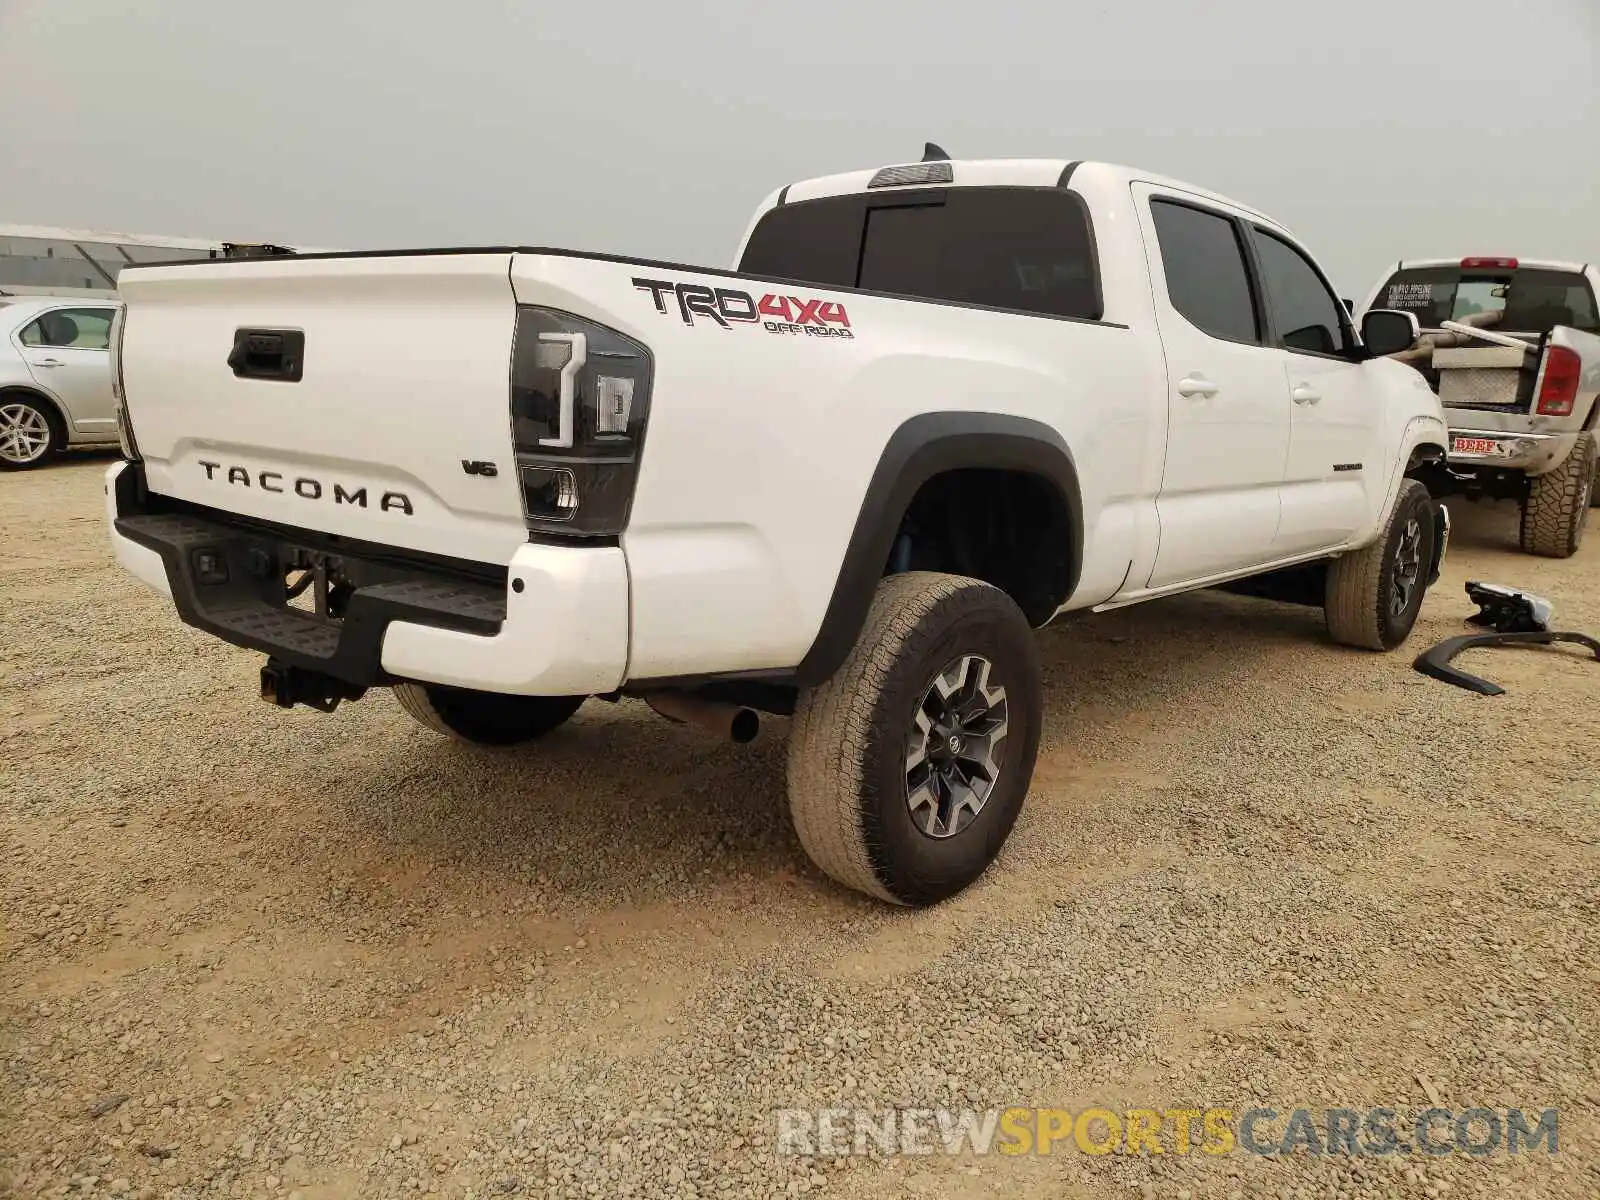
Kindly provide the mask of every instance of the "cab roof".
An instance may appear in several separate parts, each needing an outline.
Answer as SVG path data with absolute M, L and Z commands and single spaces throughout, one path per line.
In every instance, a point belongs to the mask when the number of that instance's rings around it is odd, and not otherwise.
M 771 194 L 763 208 L 804 200 L 910 186 L 1067 186 L 1071 183 L 1091 182 L 1106 187 L 1142 182 L 1185 192 L 1277 224 L 1269 215 L 1226 195 L 1151 171 L 1109 162 L 1047 158 L 1011 159 L 937 159 L 860 169 L 797 181 Z

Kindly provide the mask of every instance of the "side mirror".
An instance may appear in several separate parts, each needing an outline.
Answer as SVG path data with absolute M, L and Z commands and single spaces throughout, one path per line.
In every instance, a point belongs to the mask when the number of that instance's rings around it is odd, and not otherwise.
M 1414 314 L 1398 310 L 1375 309 L 1367 311 L 1362 320 L 1361 331 L 1362 341 L 1370 357 L 1382 357 L 1401 352 L 1413 346 L 1421 334 L 1420 325 Z

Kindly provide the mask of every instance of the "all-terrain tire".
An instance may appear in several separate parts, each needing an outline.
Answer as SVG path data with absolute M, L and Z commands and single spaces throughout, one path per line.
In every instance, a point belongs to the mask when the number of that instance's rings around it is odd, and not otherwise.
M 788 746 L 787 781 L 791 820 L 806 854 L 838 883 L 891 903 L 919 907 L 941 902 L 972 884 L 994 860 L 1020 813 L 1034 767 L 1042 719 L 1041 670 L 1034 635 L 1018 605 L 1002 590 L 970 577 L 919 571 L 893 575 L 880 581 L 862 632 L 845 663 L 826 683 L 800 691 Z M 939 796 L 922 790 L 935 750 L 945 759 L 940 768 L 981 777 L 961 755 L 962 737 L 935 737 L 938 726 L 922 715 L 941 706 L 940 692 L 964 671 L 978 682 L 956 686 L 952 695 L 983 698 L 950 706 L 968 713 L 988 704 L 992 760 L 998 764 L 980 805 L 962 826 L 963 811 L 932 833 L 922 827 L 943 804 L 913 810 L 912 794 Z M 910 768 L 907 753 L 915 742 L 930 748 L 928 761 Z
M 52 405 L 30 391 L 0 391 L 0 437 L 4 443 L 0 448 L 0 470 L 26 470 L 40 467 L 57 457 L 67 443 L 67 433 L 61 418 Z
M 506 746 L 535 740 L 553 731 L 575 714 L 587 696 L 525 696 L 486 692 L 422 683 L 400 683 L 392 689 L 402 709 L 421 724 L 437 732 L 479 745 Z
M 1529 493 L 1522 506 L 1520 529 L 1521 548 L 1526 553 L 1543 557 L 1566 558 L 1574 554 L 1581 543 L 1592 499 L 1597 467 L 1596 439 L 1593 433 L 1585 432 L 1579 436 L 1567 458 L 1555 469 L 1531 480 Z
M 1404 478 L 1382 534 L 1368 547 L 1341 556 L 1329 565 L 1325 587 L 1324 608 L 1326 627 L 1332 639 L 1344 645 L 1380 651 L 1390 650 L 1404 642 L 1415 624 L 1423 602 L 1436 539 L 1434 505 L 1424 484 L 1414 479 Z

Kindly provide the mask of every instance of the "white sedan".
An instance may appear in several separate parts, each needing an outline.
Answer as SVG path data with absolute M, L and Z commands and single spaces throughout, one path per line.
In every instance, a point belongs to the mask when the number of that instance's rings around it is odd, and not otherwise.
M 0 296 L 0 470 L 16 470 L 39 466 L 65 447 L 114 444 L 118 443 L 109 350 L 110 327 L 120 302 L 43 296 Z

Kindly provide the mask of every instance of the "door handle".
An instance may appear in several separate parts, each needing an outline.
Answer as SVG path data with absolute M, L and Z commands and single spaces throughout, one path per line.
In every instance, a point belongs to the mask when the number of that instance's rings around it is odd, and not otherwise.
M 1218 385 L 1197 374 L 1192 374 L 1180 380 L 1176 386 L 1177 393 L 1187 398 L 1198 396 L 1211 397 L 1217 394 L 1219 390 Z
M 65 365 L 62 361 L 54 358 L 45 358 L 34 361 L 33 365 L 44 367 L 57 367 Z
M 1301 405 L 1313 405 L 1319 402 L 1322 398 L 1320 393 L 1310 386 L 1305 384 L 1299 384 L 1292 389 L 1291 396 L 1295 403 Z

